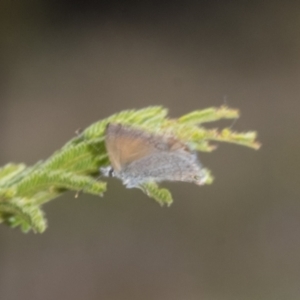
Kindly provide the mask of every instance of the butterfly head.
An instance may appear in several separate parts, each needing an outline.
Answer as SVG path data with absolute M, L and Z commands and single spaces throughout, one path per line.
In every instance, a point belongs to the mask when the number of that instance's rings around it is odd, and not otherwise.
M 102 167 L 100 170 L 102 175 L 106 177 L 114 177 L 115 175 L 114 170 L 112 166 L 108 166 L 106 167 Z

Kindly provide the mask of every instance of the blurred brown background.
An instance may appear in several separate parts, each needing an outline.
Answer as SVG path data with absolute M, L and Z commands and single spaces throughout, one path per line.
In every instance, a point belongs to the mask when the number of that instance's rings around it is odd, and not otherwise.
M 10 161 L 31 164 L 48 156 L 74 136 L 74 131 L 121 110 L 159 104 L 169 107 L 171 116 L 175 117 L 196 109 L 222 105 L 225 98 L 228 105 L 241 109 L 242 117 L 234 126 L 238 131 L 257 130 L 263 147 L 258 151 L 223 143 L 213 154 L 201 154 L 200 159 L 217 177 L 213 185 L 200 188 L 191 184 L 168 183 L 176 202 L 169 208 L 162 208 L 137 190 L 126 190 L 118 180 L 109 180 L 109 188 L 104 198 L 83 195 L 76 200 L 71 192 L 44 206 L 50 226 L 43 235 L 26 234 L 0 225 L 0 300 L 65 299 L 140 299 L 205 300 L 300 299 L 300 186 L 299 182 L 300 38 L 300 1 L 229 1 L 20 1 L 1 1 L 0 14 L 1 25 L 0 112 L 0 166 Z M 231 122 L 220 122 L 225 127 Z

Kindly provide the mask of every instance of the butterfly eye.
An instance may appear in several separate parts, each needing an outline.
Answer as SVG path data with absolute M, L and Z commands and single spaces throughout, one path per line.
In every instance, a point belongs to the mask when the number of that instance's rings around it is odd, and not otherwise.
M 109 168 L 111 169 L 108 171 L 108 176 L 110 177 L 114 177 L 114 172 L 113 168 Z
M 106 177 L 114 177 L 114 171 L 112 167 L 110 166 L 106 166 L 108 167 L 104 167 L 100 168 L 101 174 Z

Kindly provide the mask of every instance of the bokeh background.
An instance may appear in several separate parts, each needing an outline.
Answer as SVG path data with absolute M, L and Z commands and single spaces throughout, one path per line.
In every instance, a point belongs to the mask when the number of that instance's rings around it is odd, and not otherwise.
M 0 166 L 10 161 L 31 164 L 46 158 L 74 136 L 75 131 L 123 109 L 144 107 L 157 104 L 168 107 L 173 118 L 193 110 L 225 104 L 241 109 L 242 117 L 233 127 L 238 131 L 257 130 L 263 147 L 258 151 L 224 143 L 213 154 L 200 154 L 201 163 L 212 170 L 216 179 L 213 185 L 203 187 L 182 183 L 167 183 L 176 202 L 169 208 L 162 208 L 138 190 L 126 190 L 118 180 L 109 180 L 108 192 L 101 198 L 84 195 L 75 200 L 74 193 L 69 193 L 43 206 L 49 222 L 49 229 L 43 235 L 23 234 L 19 230 L 0 225 L 0 300 L 65 299 L 132 299 L 237 300 L 300 299 L 300 186 L 299 179 L 300 157 L 299 129 L 300 93 L 300 1 L 248 1 L 49 1 L 1 1 L 0 14 L 1 65 L 0 74 Z M 230 122 L 222 122 L 215 125 L 228 126 Z

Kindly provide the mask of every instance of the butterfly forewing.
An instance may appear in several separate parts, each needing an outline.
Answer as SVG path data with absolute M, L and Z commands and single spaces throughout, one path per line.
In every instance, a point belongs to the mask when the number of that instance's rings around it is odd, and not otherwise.
M 149 135 L 144 132 L 143 131 L 126 127 L 120 124 L 115 124 L 111 123 L 107 125 L 106 131 L 105 142 L 110 161 L 115 171 L 120 171 L 124 166 L 129 164 L 132 162 L 148 155 L 152 152 L 155 151 L 155 147 L 149 143 Z

